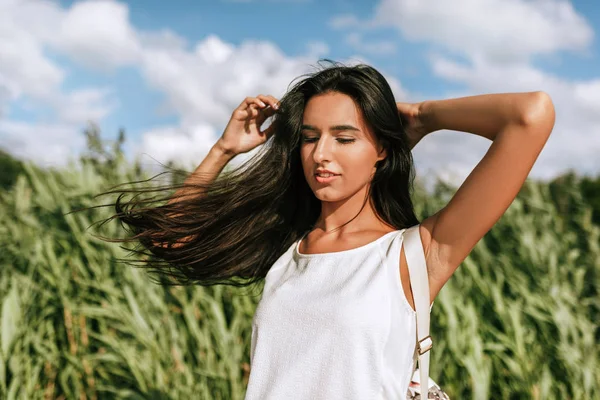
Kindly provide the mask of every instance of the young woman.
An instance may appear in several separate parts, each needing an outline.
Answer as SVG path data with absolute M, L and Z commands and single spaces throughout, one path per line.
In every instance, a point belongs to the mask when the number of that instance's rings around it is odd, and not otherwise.
M 396 102 L 385 78 L 372 67 L 333 64 L 302 79 L 279 100 L 267 94 L 246 98 L 234 112 L 222 136 L 196 170 L 185 181 L 165 206 L 139 208 L 140 201 L 117 202 L 117 214 L 135 233 L 131 240 L 138 240 L 155 256 L 145 262 L 180 281 L 208 285 L 218 283 L 245 285 L 267 278 L 252 324 L 251 367 L 246 399 L 404 399 L 415 363 L 415 312 L 402 240 L 405 229 L 418 225 L 428 268 L 431 302 L 479 240 L 485 235 L 513 201 L 552 131 L 555 116 L 552 101 L 544 92 L 493 94 L 410 104 Z M 445 207 L 418 223 L 409 194 L 415 174 L 411 150 L 424 136 L 442 129 L 469 132 L 492 140 L 488 151 Z M 218 175 L 231 158 L 263 144 L 262 152 L 236 170 Z M 263 131 L 260 126 L 271 116 L 272 124 Z

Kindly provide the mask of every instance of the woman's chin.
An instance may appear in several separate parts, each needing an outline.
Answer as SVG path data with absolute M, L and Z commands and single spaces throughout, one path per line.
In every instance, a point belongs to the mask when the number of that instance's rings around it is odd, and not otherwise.
M 331 188 L 330 187 L 326 187 L 324 188 L 319 188 L 315 190 L 313 190 L 313 192 L 316 198 L 321 201 L 333 202 L 342 200 L 345 198 Z

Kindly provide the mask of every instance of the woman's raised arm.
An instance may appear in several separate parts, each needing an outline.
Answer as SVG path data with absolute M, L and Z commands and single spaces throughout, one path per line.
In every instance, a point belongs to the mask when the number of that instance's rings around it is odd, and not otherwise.
M 517 195 L 549 137 L 555 123 L 555 111 L 551 98 L 543 92 L 491 94 L 436 101 L 428 101 L 421 103 L 417 126 L 423 127 L 425 133 L 445 129 L 467 132 L 490 139 L 492 143 L 486 154 L 462 184 L 446 206 L 422 222 L 420 228 L 430 276 L 430 291 L 433 298 L 483 236 L 487 233 L 503 214 Z
M 205 158 L 198 166 L 185 180 L 183 184 L 168 201 L 166 205 L 172 205 L 183 200 L 192 200 L 196 197 L 202 196 L 203 188 L 213 182 L 219 175 L 227 163 L 237 155 L 251 150 L 266 141 L 272 133 L 272 126 L 261 131 L 261 127 L 267 119 L 275 113 L 278 108 L 278 100 L 272 96 L 260 95 L 256 97 L 247 97 L 233 112 L 231 118 L 219 140 L 214 144 Z M 161 242 L 159 237 L 153 242 L 155 246 L 167 247 L 166 243 Z M 192 239 L 191 235 L 183 238 L 180 242 L 185 242 Z M 176 243 L 173 247 L 178 247 L 181 243 Z

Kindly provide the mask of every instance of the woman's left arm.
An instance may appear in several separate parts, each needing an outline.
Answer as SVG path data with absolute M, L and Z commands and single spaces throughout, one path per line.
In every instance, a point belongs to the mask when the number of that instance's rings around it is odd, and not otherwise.
M 481 238 L 486 234 L 505 212 L 518 193 L 550 135 L 555 121 L 555 113 L 552 101 L 544 91 L 523 93 L 491 94 L 436 101 L 425 101 L 419 105 L 418 121 L 425 134 L 443 129 L 467 132 L 488 138 L 493 141 L 486 154 L 469 175 L 446 206 L 422 222 L 420 230 L 424 245 L 430 277 L 430 290 L 433 299 Z

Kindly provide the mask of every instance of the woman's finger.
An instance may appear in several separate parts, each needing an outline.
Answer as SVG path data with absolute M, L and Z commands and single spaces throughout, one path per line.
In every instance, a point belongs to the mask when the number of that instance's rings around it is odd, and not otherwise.
M 237 109 L 242 110 L 246 109 L 252 105 L 254 105 L 260 108 L 266 107 L 265 103 L 259 99 L 254 97 L 246 97 L 243 102 L 239 105 Z
M 274 115 L 275 115 L 279 108 L 279 102 L 274 96 L 268 95 L 259 95 L 260 99 L 267 104 L 267 107 L 263 108 L 261 113 L 257 119 L 257 124 L 260 126 L 269 118 Z
M 276 114 L 277 110 L 269 105 L 265 108 L 261 110 L 260 109 L 260 113 L 256 119 L 257 121 L 257 125 L 260 126 L 269 118 Z
M 275 114 L 279 107 L 279 101 L 274 96 L 260 94 L 256 97 L 246 97 L 239 107 L 234 111 L 239 119 L 251 119 L 255 118 L 258 126 L 262 125 L 267 119 Z
M 259 108 L 261 106 L 253 102 L 248 108 L 248 118 L 249 118 L 253 119 L 258 117 L 261 112 Z
M 270 95 L 258 95 L 257 98 L 272 108 L 276 110 L 277 110 L 278 106 L 278 102 L 277 99 Z
M 260 95 L 256 97 L 250 97 L 246 98 L 246 102 L 248 106 L 252 104 L 254 104 L 262 108 L 267 106 L 266 105 L 263 100 L 259 98 L 263 95 Z
M 252 102 L 250 106 L 244 106 L 243 108 L 239 108 L 235 110 L 234 111 L 234 115 L 239 119 L 248 119 L 255 118 L 259 115 L 260 111 L 258 108 L 259 106 L 253 103 Z
M 277 109 L 279 108 L 280 104 L 279 99 L 277 99 L 277 98 L 273 96 L 269 96 L 273 102 L 274 104 L 274 108 Z

